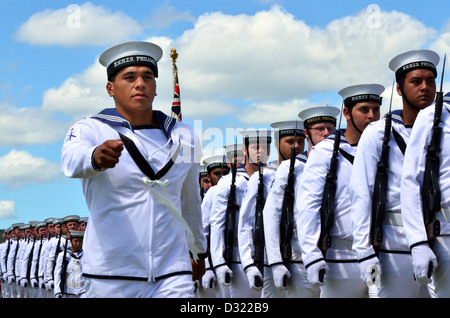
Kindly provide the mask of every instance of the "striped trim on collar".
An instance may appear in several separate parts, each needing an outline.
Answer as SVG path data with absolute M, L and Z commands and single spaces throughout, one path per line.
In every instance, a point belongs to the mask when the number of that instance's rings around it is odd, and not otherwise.
M 106 108 L 99 113 L 93 116 L 92 117 L 112 126 L 116 126 L 125 127 L 133 131 L 134 131 L 133 127 L 130 122 L 125 119 L 115 108 Z M 172 117 L 166 115 L 162 112 L 157 110 L 153 110 L 153 115 L 161 129 L 162 129 L 168 138 L 169 138 L 172 130 L 176 122 L 176 119 Z

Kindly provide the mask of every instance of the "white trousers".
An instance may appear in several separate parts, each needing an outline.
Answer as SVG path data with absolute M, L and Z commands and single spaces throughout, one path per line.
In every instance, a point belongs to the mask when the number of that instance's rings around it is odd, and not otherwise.
M 411 254 L 388 253 L 380 252 L 379 257 L 381 268 L 381 276 L 379 292 L 379 298 L 431 298 L 429 287 L 432 291 L 432 286 L 424 286 L 414 279 L 414 275 Z
M 433 283 L 435 287 L 434 291 L 438 298 L 450 298 L 450 236 L 439 236 L 435 241 L 432 247 L 435 254 L 437 258 L 438 264 L 433 275 Z
M 176 275 L 153 282 L 128 280 L 104 279 L 92 278 L 85 277 L 86 298 L 195 298 L 194 289 L 194 284 L 191 273 L 184 275 Z

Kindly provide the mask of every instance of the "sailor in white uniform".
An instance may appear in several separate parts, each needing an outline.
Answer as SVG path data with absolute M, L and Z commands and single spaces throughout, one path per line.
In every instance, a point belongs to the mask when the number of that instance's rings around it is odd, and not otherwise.
M 441 116 L 437 111 L 437 116 L 440 120 L 438 127 L 441 128 L 439 143 L 440 151 L 438 155 L 439 160 L 438 165 L 437 186 L 440 193 L 440 199 L 435 202 L 430 202 L 429 205 L 437 205 L 434 215 L 430 220 L 435 222 L 441 230 L 431 235 L 424 224 L 423 203 L 422 192 L 427 192 L 425 185 L 425 172 L 426 154 L 432 138 L 432 128 L 436 109 L 435 105 L 425 108 L 419 112 L 413 127 L 405 154 L 403 171 L 401 181 L 401 208 L 402 220 L 408 244 L 411 249 L 413 270 L 416 280 L 426 286 L 432 281 L 436 296 L 440 298 L 450 298 L 450 181 L 449 177 L 450 169 L 450 96 L 448 92 L 444 97 Z
M 268 266 L 265 253 L 265 227 L 263 211 L 266 199 L 273 181 L 274 176 L 280 162 L 290 157 L 291 149 L 294 148 L 296 153 L 304 149 L 304 142 L 303 125 L 302 121 L 283 121 L 270 124 L 274 132 L 275 148 L 277 151 L 277 160 L 261 166 L 259 170 L 250 177 L 240 210 L 240 216 L 238 234 L 239 247 L 241 262 L 246 272 L 250 288 L 257 290 L 262 290 L 261 297 L 279 298 L 284 296 L 274 284 L 271 270 Z M 257 208 L 262 220 L 257 225 L 256 216 Z M 258 231 L 263 231 L 259 235 Z
M 260 161 L 266 162 L 270 154 L 271 131 L 266 129 L 260 129 L 258 130 L 248 130 L 240 132 L 243 136 L 243 150 L 245 157 L 245 165 L 241 165 L 237 168 L 235 178 L 235 197 L 231 200 L 233 204 L 230 207 L 234 206 L 234 221 L 228 218 L 227 209 L 231 187 L 233 184 L 233 171 L 219 180 L 215 193 L 211 210 L 210 218 L 211 226 L 211 257 L 219 283 L 226 286 L 230 286 L 230 297 L 235 298 L 259 298 L 262 293 L 258 290 L 254 290 L 250 288 L 246 274 L 240 261 L 238 240 L 239 216 L 243 196 L 247 186 L 247 183 L 253 173 L 258 171 Z M 226 227 L 227 219 L 234 227 L 234 236 L 230 230 L 228 245 L 226 239 Z
M 203 235 L 200 194 L 198 189 L 199 164 L 201 155 L 200 142 L 192 127 L 153 109 L 153 101 L 156 95 L 157 62 L 163 53 L 160 47 L 152 43 L 141 41 L 121 43 L 108 49 L 100 57 L 100 63 L 106 67 L 108 76 L 107 93 L 114 98 L 115 108 L 105 109 L 95 116 L 78 121 L 69 129 L 62 148 L 61 165 L 62 172 L 68 177 L 80 179 L 90 214 L 84 240 L 83 273 L 86 279 L 86 297 L 195 297 L 194 293 L 193 272 L 204 272 L 204 258 L 206 254 L 206 241 Z M 190 254 L 195 261 L 192 266 Z
M 286 244 L 282 253 L 281 233 L 280 229 L 283 205 L 289 176 L 291 172 L 291 158 L 281 161 L 277 170 L 267 198 L 265 207 L 263 212 L 264 218 L 266 247 L 268 262 L 271 268 L 275 285 L 278 289 L 283 290 L 285 297 L 293 298 L 310 297 L 320 297 L 320 287 L 311 285 L 306 277 L 306 270 L 302 261 L 294 217 L 285 226 Z M 296 125 L 300 123 L 303 128 L 303 135 L 307 137 L 308 147 L 305 152 L 303 147 L 295 148 L 296 157 L 294 162 L 291 189 L 286 196 L 288 202 L 289 193 L 292 193 L 292 213 L 293 213 L 295 198 L 295 189 L 298 185 L 308 154 L 313 146 L 335 131 L 336 119 L 340 112 L 338 108 L 326 106 L 324 107 L 314 107 L 303 110 L 297 115 L 304 121 L 297 121 Z M 323 129 L 321 133 L 316 132 L 318 128 Z M 289 221 L 288 217 L 290 213 L 287 213 L 285 220 Z M 289 209 L 286 205 L 285 210 Z
M 221 285 L 217 283 L 216 276 L 212 265 L 210 261 L 209 249 L 210 235 L 210 211 L 212 204 L 212 200 L 217 183 L 222 176 L 228 174 L 230 169 L 227 164 L 226 155 L 222 154 L 223 155 L 216 155 L 208 157 L 203 160 L 206 170 L 206 172 L 210 178 L 211 182 L 211 186 L 206 193 L 202 203 L 202 211 L 204 234 L 207 239 L 208 245 L 208 257 L 205 261 L 205 273 L 202 278 L 202 282 L 199 288 L 199 295 L 203 298 L 215 298 L 216 296 L 221 299 Z
M 378 295 L 383 298 L 402 297 L 429 297 L 428 290 L 415 281 L 413 275 L 410 250 L 401 221 L 401 207 L 400 192 L 405 148 L 410 145 L 409 139 L 412 126 L 419 109 L 426 107 L 433 101 L 435 90 L 435 66 L 439 61 L 438 55 L 432 51 L 424 50 L 417 50 L 403 53 L 394 58 L 390 63 L 390 67 L 396 74 L 398 92 L 403 98 L 403 109 L 392 111 L 390 122 L 388 117 L 369 125 L 360 139 L 353 167 L 353 173 L 350 182 L 350 193 L 352 200 L 353 247 L 360 262 L 361 278 L 366 284 L 379 283 Z M 385 133 L 386 123 L 392 125 L 389 132 L 387 166 L 386 170 L 387 178 L 387 184 L 385 188 L 385 199 L 381 199 L 385 205 L 385 212 L 384 219 L 379 221 L 380 227 L 374 226 L 378 222 L 372 216 L 372 204 L 376 204 L 380 185 L 375 186 L 377 166 L 381 156 L 383 140 Z M 374 242 L 374 232 L 377 227 L 381 236 Z M 423 66 L 418 65 L 423 62 Z
M 308 280 L 315 285 L 321 286 L 321 297 L 368 297 L 368 288 L 361 280 L 356 255 L 352 249 L 352 233 L 350 216 L 351 204 L 348 189 L 348 183 L 352 170 L 352 162 L 361 133 L 369 123 L 379 119 L 380 114 L 381 94 L 384 90 L 383 86 L 374 84 L 352 86 L 342 89 L 339 93 L 343 98 L 343 114 L 347 122 L 347 130 L 337 131 L 312 148 L 300 179 L 299 185 L 296 189 L 295 215 L 299 240 L 302 253 L 302 258 L 306 268 Z M 322 219 L 321 211 L 325 206 L 323 202 L 328 204 L 329 210 L 334 212 L 328 224 Z M 323 236 L 331 238 L 331 245 L 322 246 L 322 240 Z M 329 192 L 329 196 L 324 194 L 328 182 L 331 189 L 335 186 L 335 196 L 333 191 Z M 332 158 L 338 160 L 334 168 L 331 164 Z M 341 137 L 336 142 L 336 136 Z
M 56 262 L 54 277 L 55 281 L 54 293 L 56 298 L 85 298 L 85 280 L 82 274 L 82 264 L 83 250 L 82 248 L 84 235 L 84 231 L 71 230 L 66 236 L 67 237 L 63 250 L 59 252 Z

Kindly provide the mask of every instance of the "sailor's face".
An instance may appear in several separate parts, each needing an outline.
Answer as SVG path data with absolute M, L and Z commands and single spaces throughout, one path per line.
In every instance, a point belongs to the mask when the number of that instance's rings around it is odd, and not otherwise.
M 287 136 L 280 138 L 279 143 L 279 149 L 280 153 L 285 157 L 283 158 L 289 158 L 291 153 L 291 149 L 295 146 L 295 156 L 296 156 L 304 150 L 305 144 L 305 138 L 302 134 L 297 136 Z
M 432 71 L 425 69 L 417 69 L 406 73 L 403 86 L 404 93 L 411 104 L 421 109 L 422 109 L 432 104 L 434 100 L 436 91 L 436 85 L 434 75 Z M 399 95 L 403 95 L 402 94 L 398 85 L 397 86 L 397 91 Z
M 358 128 L 362 131 L 366 128 L 368 124 L 374 121 L 379 120 L 380 116 L 380 105 L 378 102 L 368 101 L 366 102 L 362 102 L 355 104 L 352 108 L 352 115 L 355 123 Z M 351 118 L 344 112 L 348 120 Z
M 250 163 L 259 164 L 261 163 L 264 164 L 266 163 L 270 155 L 270 143 L 264 142 L 250 142 L 248 146 L 248 151 L 249 161 Z
M 141 66 L 131 66 L 119 71 L 113 82 L 109 81 L 107 85 L 107 90 L 109 95 L 115 99 L 117 109 L 147 109 L 152 106 L 153 101 L 156 94 L 156 83 L 154 73 L 149 67 Z

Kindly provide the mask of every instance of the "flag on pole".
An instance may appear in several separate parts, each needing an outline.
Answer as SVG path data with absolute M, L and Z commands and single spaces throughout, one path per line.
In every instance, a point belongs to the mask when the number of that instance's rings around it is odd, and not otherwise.
M 181 122 L 182 120 L 181 106 L 180 93 L 178 78 L 178 72 L 176 64 L 176 60 L 178 56 L 176 49 L 172 48 L 171 50 L 172 68 L 174 87 L 174 94 L 171 111 L 171 116 L 177 119 L 177 122 Z

